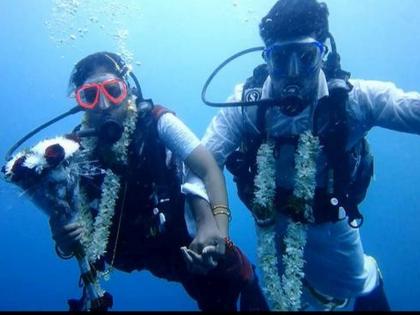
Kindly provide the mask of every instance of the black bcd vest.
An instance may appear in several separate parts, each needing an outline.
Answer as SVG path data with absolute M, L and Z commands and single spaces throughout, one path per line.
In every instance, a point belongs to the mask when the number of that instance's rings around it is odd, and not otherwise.
M 164 250 L 173 241 L 185 244 L 188 237 L 183 215 L 184 197 L 180 190 L 181 184 L 181 162 L 173 155 L 169 156 L 165 146 L 158 137 L 157 122 L 162 115 L 169 112 L 166 108 L 156 105 L 151 111 L 144 113 L 139 117 L 132 141 L 129 147 L 128 165 L 121 167 L 111 166 L 112 171 L 122 178 L 120 191 L 115 210 L 105 260 L 109 263 L 113 262 L 114 266 L 121 270 L 130 272 L 136 269 L 142 269 L 144 260 Z M 100 189 L 103 178 L 85 179 L 85 184 L 92 197 L 100 197 Z M 105 162 L 100 161 L 101 166 L 109 167 Z

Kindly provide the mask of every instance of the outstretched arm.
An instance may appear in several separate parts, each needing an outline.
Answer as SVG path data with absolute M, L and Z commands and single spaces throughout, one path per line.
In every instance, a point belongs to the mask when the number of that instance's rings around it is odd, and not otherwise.
M 420 134 L 420 93 L 414 92 L 406 92 L 396 87 L 394 83 L 377 81 L 354 80 L 350 82 L 354 85 L 354 89 L 350 96 L 350 100 L 357 104 L 357 108 L 356 115 L 361 117 L 365 124 L 366 131 L 372 127 L 376 126 L 407 133 Z

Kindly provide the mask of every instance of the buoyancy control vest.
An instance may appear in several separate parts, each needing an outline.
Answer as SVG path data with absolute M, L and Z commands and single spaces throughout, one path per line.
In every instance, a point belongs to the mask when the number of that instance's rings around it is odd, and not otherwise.
M 319 101 L 314 117 L 314 133 L 319 137 L 328 165 L 328 182 L 325 187 L 316 189 L 314 200 L 312 205 L 315 219 L 315 223 L 336 222 L 347 217 L 350 225 L 355 228 L 361 227 L 364 219 L 358 207 L 365 197 L 373 174 L 373 159 L 367 140 L 363 138 L 351 147 L 347 149 L 349 129 L 347 110 L 349 93 L 352 89 L 351 84 L 347 81 L 328 80 L 329 96 L 324 98 Z M 252 205 L 255 191 L 254 180 L 257 171 L 256 162 L 257 151 L 265 139 L 265 115 L 268 108 L 262 105 L 257 108 L 257 127 L 260 132 L 259 136 L 248 134 L 244 135 L 240 148 L 227 158 L 226 167 L 233 175 L 241 201 L 252 211 Z M 246 102 L 257 101 L 261 98 L 263 85 L 268 76 L 267 65 L 260 65 L 255 69 L 252 77 L 248 78 L 243 88 L 242 101 Z M 291 207 L 293 190 L 277 188 L 275 203 L 277 209 L 281 212 L 291 216 L 294 220 L 304 222 L 304 218 L 297 216 Z M 298 137 L 275 138 L 276 148 L 286 144 L 292 144 L 297 149 Z M 320 128 L 322 122 L 327 122 Z
M 180 190 L 181 184 L 181 162 L 169 151 L 159 138 L 157 127 L 159 117 L 171 111 L 156 104 L 153 109 L 139 117 L 132 141 L 129 147 L 128 165 L 120 168 L 112 168 L 114 172 L 122 178 L 119 196 L 116 206 L 105 260 L 117 268 L 128 272 L 145 267 L 145 260 L 159 255 L 175 242 L 186 244 L 188 237 L 183 215 L 184 203 L 184 197 Z M 93 196 L 100 196 L 100 186 L 97 182 L 86 178 L 86 185 Z

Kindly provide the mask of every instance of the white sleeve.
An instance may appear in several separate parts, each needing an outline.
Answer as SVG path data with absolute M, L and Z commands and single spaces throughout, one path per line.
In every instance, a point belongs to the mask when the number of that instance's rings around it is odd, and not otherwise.
M 352 80 L 351 82 L 355 87 L 350 95 L 350 99 L 357 103 L 359 108 L 360 118 L 364 121 L 366 128 L 370 128 L 377 126 L 403 132 L 420 134 L 420 94 L 416 92 L 406 92 L 396 87 L 394 83 L 389 82 L 358 80 Z
M 242 110 L 240 107 L 232 107 L 230 108 L 225 108 L 220 110 L 210 123 L 201 141 L 206 148 L 212 153 L 220 168 L 223 169 L 227 157 L 239 147 L 243 129 L 244 128 Z M 244 84 L 239 82 L 234 88 L 233 94 L 227 99 L 227 102 L 237 102 L 241 101 Z
M 231 108 L 225 110 L 221 110 L 217 116 L 213 120 L 207 130 L 202 142 L 206 147 L 214 156 L 221 169 L 223 168 L 227 156 L 236 149 L 239 145 L 241 134 L 241 130 L 242 124 L 237 124 L 237 120 L 241 121 L 241 117 L 236 114 Z M 184 183 L 182 186 L 182 192 L 186 194 L 192 194 L 197 195 L 206 200 L 209 201 L 205 186 L 201 179 L 192 172 L 187 170 Z
M 185 167 L 184 174 L 184 181 L 182 185 L 181 186 L 181 192 L 186 195 L 194 195 L 200 197 L 210 203 L 209 199 L 205 185 L 201 178 L 199 177 L 189 169 Z
M 170 113 L 166 113 L 159 119 L 157 129 L 158 127 L 158 133 L 160 138 L 168 149 L 178 156 L 184 161 L 200 144 L 199 140 L 191 130 L 179 119 L 174 115 Z M 208 201 L 209 199 L 203 181 L 184 165 L 184 179 L 181 188 L 181 192 L 187 195 L 189 194 L 196 195 Z
M 199 146 L 200 142 L 196 135 L 184 124 L 181 120 L 171 113 L 165 113 L 159 120 L 157 126 L 159 136 L 168 149 L 181 158 L 182 162 Z
M 239 147 L 243 132 L 243 122 L 241 108 L 239 107 L 235 107 L 231 108 L 225 108 L 219 111 L 219 113 L 213 118 L 204 135 L 202 141 L 203 145 L 213 154 L 219 166 L 223 169 L 225 163 L 228 156 Z

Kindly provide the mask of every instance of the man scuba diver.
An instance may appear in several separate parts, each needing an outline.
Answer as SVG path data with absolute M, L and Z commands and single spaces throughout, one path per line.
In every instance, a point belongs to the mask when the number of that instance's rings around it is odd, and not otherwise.
M 88 56 L 77 63 L 70 78 L 69 93 L 75 97 L 79 108 L 85 112 L 83 122 L 68 137 L 79 142 L 84 153 L 84 169 L 80 173 L 80 197 L 93 217 L 99 218 L 102 223 L 108 221 L 101 216 L 107 211 L 113 213 L 109 228 L 109 239 L 102 255 L 95 261 L 95 270 L 105 271 L 105 266 L 126 272 L 147 270 L 157 277 L 181 283 L 189 295 L 196 300 L 200 309 L 206 311 L 236 311 L 238 298 L 241 294 L 241 310 L 266 310 L 267 306 L 258 284 L 258 280 L 252 266 L 245 256 L 229 239 L 229 224 L 230 212 L 227 200 L 224 178 L 212 156 L 200 143 L 197 137 L 169 110 L 144 99 L 137 79 L 119 55 L 107 52 L 100 52 Z M 58 255 L 64 259 L 71 258 L 75 249 L 84 238 L 84 227 L 78 222 L 63 222 L 62 218 L 51 216 L 50 224 Z M 197 195 L 192 188 L 182 185 L 182 163 L 202 180 L 206 190 Z M 195 231 L 188 231 L 184 216 L 185 202 L 187 202 L 195 223 Z M 112 182 L 122 189 L 114 191 L 102 190 L 107 180 L 107 174 L 116 174 L 118 179 Z M 71 310 L 81 310 L 82 302 L 72 299 L 69 303 Z M 129 76 L 134 80 L 135 87 L 130 86 Z
M 373 160 L 365 137 L 370 129 L 377 126 L 408 133 L 420 134 L 420 94 L 404 92 L 391 83 L 361 80 L 350 80 L 350 73 L 342 71 L 334 40 L 329 31 L 327 5 L 316 0 L 279 0 L 260 23 L 260 34 L 266 46 L 262 48 L 265 63 L 255 69 L 252 77 L 234 90 L 239 92 L 225 104 L 212 103 L 202 99 L 210 106 L 225 106 L 213 119 L 206 132 L 202 141 L 213 154 L 221 168 L 226 166 L 234 176 L 240 198 L 251 211 L 259 228 L 273 228 L 280 237 L 285 235 L 288 222 L 305 225 L 307 229 L 302 282 L 304 288 L 302 310 L 309 304 L 315 307 L 332 308 L 345 306 L 351 299 L 355 299 L 354 310 L 390 310 L 384 290 L 382 277 L 375 259 L 364 254 L 358 228 L 363 224 L 363 217 L 358 207 L 365 197 L 373 172 Z M 275 194 L 269 202 L 274 205 L 275 214 L 268 218 L 257 211 L 256 203 L 274 180 Z M 261 164 L 260 148 L 265 144 L 272 144 L 273 152 L 265 156 L 267 161 L 274 157 L 273 166 L 275 176 L 262 182 L 256 180 L 268 166 Z M 308 132 L 319 150 L 313 161 L 310 153 L 298 162 L 298 153 Z M 301 182 L 301 178 L 310 178 L 313 171 L 313 181 L 303 183 L 305 198 L 296 196 L 296 185 Z M 287 243 L 281 243 L 277 248 L 284 249 L 278 256 L 280 260 L 287 258 Z M 300 210 L 309 208 L 312 212 L 312 219 Z M 287 267 L 295 262 L 279 261 Z M 226 62 L 211 75 L 210 81 Z M 209 80 L 202 91 L 204 97 Z M 255 51 L 260 49 L 250 49 L 245 52 Z M 307 168 L 313 163 L 314 169 Z

